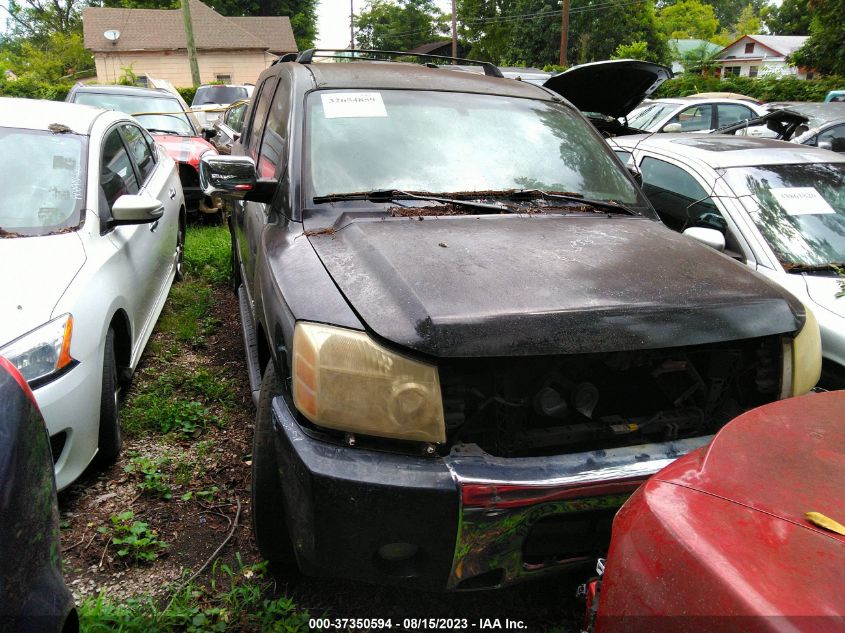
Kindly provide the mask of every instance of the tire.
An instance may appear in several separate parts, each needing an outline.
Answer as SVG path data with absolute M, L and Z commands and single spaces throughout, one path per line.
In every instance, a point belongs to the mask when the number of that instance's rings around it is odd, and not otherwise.
M 184 251 L 186 235 L 186 226 L 180 217 L 177 233 L 176 250 L 176 268 L 174 281 L 178 282 L 184 280 Z
M 120 426 L 119 406 L 120 384 L 118 380 L 118 376 L 114 341 L 115 337 L 114 330 L 110 328 L 107 333 L 104 354 L 102 384 L 98 438 L 98 451 L 96 461 L 101 466 L 107 466 L 113 464 L 119 455 L 122 445 L 122 436 Z
M 279 571 L 289 574 L 298 572 L 298 566 L 288 530 L 284 505 L 284 498 L 277 465 L 274 442 L 271 404 L 274 397 L 282 393 L 284 387 L 276 372 L 271 359 L 265 372 L 261 385 L 254 432 L 252 462 L 251 510 L 254 536 L 260 555 Z

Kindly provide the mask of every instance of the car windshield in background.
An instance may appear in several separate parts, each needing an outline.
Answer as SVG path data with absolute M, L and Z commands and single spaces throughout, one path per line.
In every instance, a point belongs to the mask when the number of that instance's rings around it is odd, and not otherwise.
M 247 88 L 238 86 L 215 85 L 198 88 L 192 102 L 192 106 L 215 104 L 229 104 L 242 99 L 248 98 L 248 93 Z
M 627 123 L 629 127 L 642 130 L 647 130 L 678 107 L 677 104 L 652 103 L 636 109 L 627 116 Z
M 726 180 L 740 196 L 751 196 L 741 198 L 754 221 L 780 260 L 786 265 L 821 266 L 845 262 L 845 163 L 806 163 L 802 164 L 731 168 L 724 171 Z
M 142 125 L 151 131 L 161 132 L 192 137 L 196 133 L 178 101 L 174 99 L 120 94 L 82 92 L 75 95 L 75 102 L 80 104 L 96 106 L 105 109 L 119 111 L 135 116 Z
M 391 90 L 378 92 L 318 91 L 309 95 L 306 155 L 310 167 L 311 193 L 315 197 L 388 189 L 427 192 L 477 192 L 528 189 L 575 193 L 591 199 L 617 202 L 652 216 L 649 205 L 612 158 L 609 148 L 599 140 L 586 122 L 565 106 L 543 101 L 476 94 Z
M 81 135 L 0 127 L 0 181 L 4 193 L 0 202 L 0 237 L 9 237 L 43 235 L 76 227 L 81 223 L 84 206 L 85 162 L 86 139 Z

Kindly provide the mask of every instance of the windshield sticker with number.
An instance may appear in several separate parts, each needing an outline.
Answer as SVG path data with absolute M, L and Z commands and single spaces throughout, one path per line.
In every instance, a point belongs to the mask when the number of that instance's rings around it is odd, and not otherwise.
M 810 215 L 831 214 L 835 213 L 834 209 L 829 204 L 814 187 L 795 187 L 793 188 L 770 188 L 771 193 L 787 214 L 792 215 Z
M 357 118 L 386 117 L 387 113 L 380 92 L 346 92 L 342 93 L 321 94 L 324 116 L 328 118 Z

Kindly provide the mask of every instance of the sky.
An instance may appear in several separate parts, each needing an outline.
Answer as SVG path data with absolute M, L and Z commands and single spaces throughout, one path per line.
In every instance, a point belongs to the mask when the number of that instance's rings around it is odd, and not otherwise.
M 320 0 L 318 7 L 318 36 L 316 44 L 320 48 L 348 48 L 350 43 L 350 0 Z M 445 12 L 451 12 L 451 0 L 435 0 L 435 4 Z M 363 10 L 366 6 L 366 0 L 351 0 L 356 14 Z

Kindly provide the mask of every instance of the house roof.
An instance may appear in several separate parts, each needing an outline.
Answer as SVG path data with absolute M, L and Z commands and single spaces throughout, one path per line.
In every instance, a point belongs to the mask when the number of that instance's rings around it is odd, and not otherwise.
M 720 46 L 711 42 L 699 39 L 670 39 L 668 42 L 669 46 L 675 50 L 680 54 L 684 54 L 691 51 L 704 47 L 708 53 L 713 53 L 722 50 Z
M 82 10 L 85 47 L 96 52 L 187 49 L 187 44 L 181 10 L 134 9 L 89 7 Z M 224 17 L 198 0 L 189 0 L 194 33 L 194 39 L 197 49 L 258 49 L 280 54 L 297 50 L 289 18 L 281 16 L 247 17 Z M 120 32 L 119 40 L 112 42 L 103 37 L 106 30 L 116 30 Z
M 745 39 L 758 43 L 780 56 L 786 57 L 801 47 L 807 40 L 808 36 L 761 35 L 756 34 L 751 35 L 745 35 L 739 38 L 724 48 L 720 52 L 716 57 L 721 57 L 725 52 L 739 42 Z

